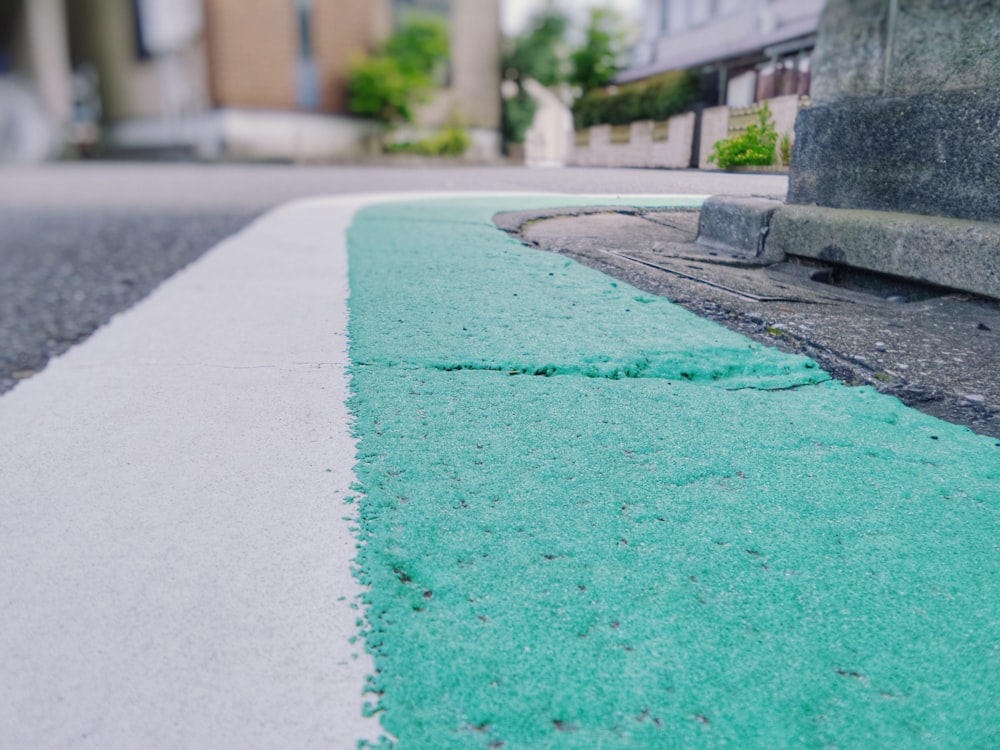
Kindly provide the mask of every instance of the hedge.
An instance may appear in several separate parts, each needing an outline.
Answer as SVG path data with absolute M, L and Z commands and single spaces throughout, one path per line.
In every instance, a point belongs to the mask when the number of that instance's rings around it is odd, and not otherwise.
M 639 120 L 664 120 L 687 110 L 700 99 L 700 76 L 695 70 L 668 72 L 640 81 L 588 92 L 573 104 L 574 127 L 581 129 L 600 124 L 623 125 Z

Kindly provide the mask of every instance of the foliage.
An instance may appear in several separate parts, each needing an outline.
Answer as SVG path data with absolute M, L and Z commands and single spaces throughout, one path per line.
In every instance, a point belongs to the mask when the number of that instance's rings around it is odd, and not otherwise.
M 571 70 L 568 81 L 585 93 L 609 84 L 620 69 L 619 62 L 625 51 L 625 38 L 620 29 L 621 20 L 617 14 L 607 9 L 592 9 L 584 43 L 570 55 Z
M 502 125 L 504 141 L 510 143 L 521 143 L 525 141 L 526 134 L 532 123 L 537 109 L 537 104 L 534 99 L 523 90 L 519 89 L 517 95 L 503 101 L 503 114 Z
M 649 119 L 662 120 L 683 112 L 700 98 L 699 76 L 696 71 L 672 71 L 642 81 L 631 83 L 615 88 L 598 89 L 586 93 L 573 104 L 573 111 L 575 127 L 581 129 L 600 124 L 627 124 L 637 120 Z
M 399 62 L 400 68 L 406 72 L 418 73 L 431 76 L 449 59 L 449 44 L 448 31 L 445 23 L 437 18 L 429 17 L 414 17 L 385 43 L 384 53 Z
M 550 1 L 534 18 L 530 30 L 519 38 L 505 40 L 502 58 L 502 62 L 505 78 L 521 83 L 527 78 L 533 79 L 545 86 L 554 86 L 566 80 L 565 38 L 569 25 L 569 18 Z
M 374 56 L 356 62 L 351 71 L 349 108 L 353 113 L 376 118 L 385 122 L 398 121 L 412 121 L 414 105 L 423 99 L 423 91 L 427 83 L 423 77 L 406 75 L 396 60 L 387 56 Z
M 750 124 L 744 133 L 715 143 L 712 154 L 707 161 L 717 163 L 720 168 L 729 169 L 739 166 L 769 166 L 775 163 L 775 149 L 778 137 L 769 107 L 765 102 L 758 114 L 759 124 Z
M 465 129 L 456 125 L 450 125 L 432 137 L 412 142 L 389 144 L 386 149 L 391 153 L 408 153 L 432 156 L 462 156 L 468 149 L 471 144 L 471 137 Z
M 427 101 L 436 81 L 436 76 L 448 59 L 449 45 L 447 29 L 443 22 L 432 18 L 415 18 L 391 38 L 379 53 L 355 62 L 351 71 L 349 108 L 353 113 L 376 118 L 385 122 L 412 121 L 416 105 Z
M 782 165 L 787 167 L 791 165 L 792 149 L 793 142 L 789 134 L 787 133 L 782 135 L 778 143 L 778 154 Z
M 511 143 L 523 143 L 536 113 L 537 104 L 524 88 L 524 82 L 530 78 L 546 86 L 554 86 L 566 80 L 565 36 L 569 26 L 569 18 L 550 1 L 533 19 L 530 30 L 525 34 L 514 39 L 505 39 L 502 51 L 502 63 L 505 79 L 516 84 L 516 93 L 503 99 L 502 126 L 505 141 Z

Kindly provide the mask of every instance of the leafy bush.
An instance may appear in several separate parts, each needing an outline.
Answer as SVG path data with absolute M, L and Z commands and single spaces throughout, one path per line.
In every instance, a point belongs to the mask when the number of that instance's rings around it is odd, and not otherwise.
M 759 124 L 750 124 L 745 133 L 715 143 L 708 161 L 717 163 L 721 169 L 729 169 L 739 166 L 769 166 L 774 164 L 776 156 L 775 152 L 778 136 L 768 105 L 765 103 L 758 112 Z
M 568 81 L 585 93 L 609 84 L 621 67 L 619 63 L 625 52 L 625 36 L 621 29 L 621 19 L 613 10 L 596 8 L 591 10 L 589 23 L 586 30 L 584 44 L 570 54 L 571 70 Z
M 421 102 L 424 97 L 423 91 L 429 86 L 424 77 L 405 74 L 396 59 L 385 56 L 375 56 L 358 61 L 351 70 L 350 95 L 349 107 L 353 113 L 378 119 L 385 122 L 401 121 L 412 122 L 414 105 Z
M 435 77 L 447 61 L 449 48 L 447 29 L 442 21 L 427 19 L 415 19 L 389 39 L 379 54 L 361 59 L 354 64 L 351 71 L 349 108 L 353 113 L 376 118 L 385 122 L 412 122 L 416 105 L 427 101 L 436 82 Z
M 573 104 L 574 125 L 579 129 L 601 124 L 621 125 L 644 119 L 663 120 L 685 111 L 700 98 L 699 75 L 694 71 L 672 71 L 641 81 L 627 84 L 614 88 L 598 89 L 585 94 Z
M 505 77 L 521 84 L 527 79 L 533 79 L 545 86 L 555 86 L 566 79 L 567 64 L 564 58 L 565 37 L 569 26 L 569 17 L 551 4 L 546 6 L 533 18 L 531 29 L 519 38 L 504 40 L 502 51 L 502 65 Z
M 510 143 L 521 143 L 525 141 L 526 134 L 532 123 L 537 109 L 537 104 L 534 99 L 520 88 L 515 96 L 503 100 L 502 121 L 502 126 L 504 141 Z
M 471 137 L 465 129 L 456 125 L 452 125 L 445 128 L 432 137 L 412 142 L 389 144 L 386 149 L 391 153 L 408 153 L 431 156 L 461 156 L 467 151 L 471 144 Z
M 397 61 L 401 69 L 406 72 L 421 74 L 433 77 L 449 58 L 449 44 L 448 31 L 445 23 L 432 17 L 417 17 L 412 19 L 386 42 L 384 51 L 385 55 Z
M 778 152 L 781 164 L 787 167 L 791 165 L 791 161 L 793 142 L 790 135 L 787 133 L 782 135 L 778 143 Z

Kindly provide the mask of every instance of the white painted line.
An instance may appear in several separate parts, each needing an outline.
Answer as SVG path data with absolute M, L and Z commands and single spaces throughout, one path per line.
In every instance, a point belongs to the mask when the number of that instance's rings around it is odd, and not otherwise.
M 362 687 L 373 666 L 360 644 L 349 645 L 360 611 L 349 608 L 359 589 L 349 570 L 355 543 L 345 520 L 354 453 L 345 403 L 347 285 L 344 231 L 355 209 L 348 203 L 337 211 L 296 205 L 278 210 L 214 249 L 142 302 L 0 400 L 0 604 L 0 747 L 189 748 L 353 748 L 357 739 L 381 734 L 377 721 L 361 719 Z
M 456 193 L 401 193 L 307 200 L 276 209 L 162 285 L 156 292 L 0 400 L 0 747 L 191 748 L 347 748 L 383 733 L 376 720 L 361 718 L 364 678 L 374 668 L 361 643 L 349 644 L 362 611 L 350 608 L 360 591 L 349 570 L 355 550 L 348 503 L 355 452 L 347 407 L 347 264 L 345 231 L 358 208 L 377 202 L 451 196 Z M 613 196 L 566 195 L 568 203 L 599 202 Z M 461 193 L 465 197 L 524 193 Z

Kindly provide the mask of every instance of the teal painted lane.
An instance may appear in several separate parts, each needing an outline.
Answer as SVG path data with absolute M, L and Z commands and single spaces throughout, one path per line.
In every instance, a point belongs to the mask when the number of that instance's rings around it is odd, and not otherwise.
M 556 256 L 523 247 L 491 227 L 492 211 L 526 201 L 506 200 L 389 204 L 359 212 L 349 234 L 352 381 L 358 452 L 361 578 L 369 585 L 367 641 L 378 670 L 372 679 L 373 705 L 398 748 L 989 747 L 1000 743 L 1000 549 L 1000 445 L 906 408 L 893 399 L 830 381 L 807 360 L 760 347 L 660 300 Z

